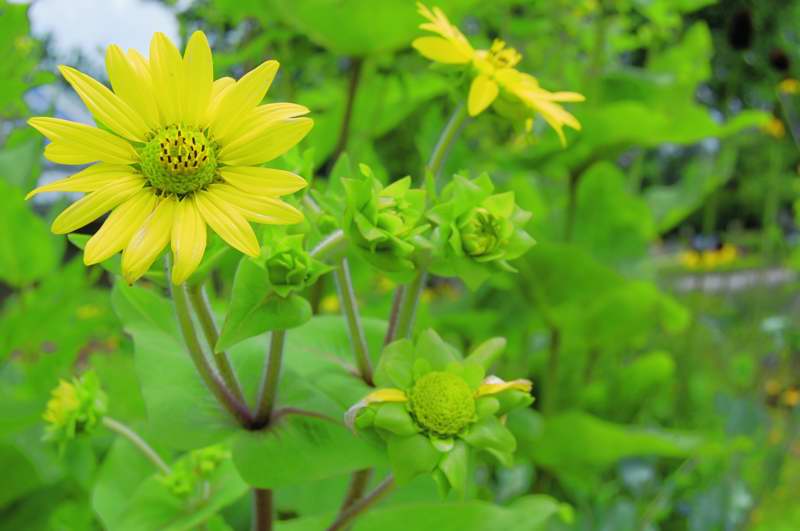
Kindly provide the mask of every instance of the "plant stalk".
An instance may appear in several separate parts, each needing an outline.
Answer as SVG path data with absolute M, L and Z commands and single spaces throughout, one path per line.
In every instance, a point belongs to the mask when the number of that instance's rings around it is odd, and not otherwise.
M 363 327 L 361 322 L 347 259 L 343 258 L 335 272 L 336 285 L 342 309 L 346 319 L 351 342 L 354 352 L 359 373 L 364 382 L 371 386 L 373 385 L 373 372 L 370 359 L 368 346 Z
M 265 366 L 259 393 L 258 404 L 255 416 L 255 423 L 257 427 L 266 426 L 270 421 L 275 405 L 279 380 L 286 334 L 285 330 L 275 330 L 271 332 L 269 352 L 267 362 Z
M 253 488 L 253 518 L 252 527 L 253 531 L 271 531 L 273 527 L 273 498 L 271 489 L 265 489 Z
M 116 420 L 106 416 L 102 420 L 104 426 L 110 430 L 123 437 L 135 446 L 163 475 L 170 475 L 171 469 L 145 440 L 129 427 L 122 423 Z
M 426 269 L 419 269 L 413 280 L 405 287 L 404 292 L 398 313 L 395 338 L 410 338 L 413 331 L 413 326 L 419 299 L 424 286 L 427 275 Z
M 240 402 L 227 387 L 210 363 L 202 349 L 196 335 L 190 312 L 186 285 L 182 284 L 178 286 L 172 286 L 171 293 L 176 314 L 186 347 L 203 381 L 220 403 L 237 421 L 241 426 L 248 427 L 252 424 L 252 417 L 244 402 Z
M 451 147 L 454 141 L 458 136 L 468 116 L 466 106 L 462 103 L 455 108 L 450 118 L 441 133 L 427 165 L 425 169 L 432 175 L 434 179 L 437 179 L 440 172 L 449 155 Z
M 379 484 L 375 489 L 351 505 L 346 509 L 340 513 L 332 525 L 327 528 L 327 531 L 335 531 L 344 529 L 354 520 L 373 506 L 389 493 L 395 485 L 393 476 L 390 475 Z
M 217 350 L 215 346 L 219 338 L 219 334 L 207 296 L 201 284 L 188 288 L 189 301 L 200 324 L 208 346 L 213 355 L 216 366 L 226 385 L 240 402 L 246 403 L 238 378 L 226 352 Z

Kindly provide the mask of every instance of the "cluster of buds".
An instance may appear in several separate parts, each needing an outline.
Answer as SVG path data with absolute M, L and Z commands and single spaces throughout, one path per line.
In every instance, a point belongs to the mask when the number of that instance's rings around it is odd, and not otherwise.
M 107 402 L 106 397 L 100 386 L 99 380 L 94 372 L 88 372 L 71 381 L 61 380 L 58 385 L 52 392 L 43 415 L 46 425 L 45 439 L 56 443 L 62 452 L 68 442 L 78 436 L 92 433 L 100 423 L 107 410 Z
M 231 457 L 230 452 L 220 445 L 215 445 L 190 452 L 177 461 L 169 474 L 163 474 L 158 477 L 159 481 L 174 495 L 181 498 L 188 498 L 198 494 L 202 495 L 201 488 L 204 482 L 208 480 L 221 463 Z

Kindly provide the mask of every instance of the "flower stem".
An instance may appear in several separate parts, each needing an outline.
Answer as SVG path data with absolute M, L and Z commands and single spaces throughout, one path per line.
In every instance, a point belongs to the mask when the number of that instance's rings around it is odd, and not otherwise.
M 264 369 L 258 401 L 258 405 L 255 417 L 255 424 L 260 427 L 269 424 L 275 404 L 279 380 L 286 334 L 285 330 L 275 330 L 271 332 L 269 352 L 267 362 Z
M 468 116 L 465 104 L 459 104 L 454 110 L 449 120 L 441 133 L 436 145 L 426 166 L 426 172 L 428 172 L 436 179 L 448 157 L 452 144 L 457 137 Z
M 189 287 L 188 292 L 189 301 L 203 331 L 207 343 L 213 355 L 216 366 L 226 385 L 232 392 L 238 401 L 245 403 L 244 396 L 240 384 L 226 352 L 217 350 L 215 346 L 219 338 L 219 334 L 208 299 L 202 285 Z
M 362 497 L 365 490 L 372 475 L 372 469 L 362 469 L 353 473 L 347 493 L 340 509 L 340 514 L 346 510 Z
M 125 438 L 131 443 L 164 475 L 168 475 L 172 472 L 170 468 L 147 442 L 133 430 L 124 424 L 116 420 L 106 416 L 102 420 L 104 426 L 119 435 Z
M 334 531 L 344 529 L 355 519 L 374 505 L 390 492 L 395 485 L 393 476 L 390 475 L 379 484 L 375 489 L 357 501 L 341 512 L 331 526 L 327 527 L 327 531 Z
M 386 333 L 384 339 L 384 346 L 387 345 L 393 341 L 396 333 L 397 323 L 401 304 L 405 290 L 405 286 L 401 285 L 396 289 L 394 294 Z
M 337 229 L 317 244 L 310 252 L 311 256 L 321 260 L 322 260 L 332 255 L 338 254 L 336 252 L 343 248 L 346 241 L 346 237 L 341 229 Z
M 345 108 L 341 124 L 337 143 L 331 155 L 331 167 L 335 164 L 340 155 L 346 150 L 348 141 L 350 136 L 350 131 L 355 101 L 363 69 L 364 61 L 363 57 L 355 57 L 351 59 L 350 74 L 345 104 Z
M 239 401 L 226 386 L 209 362 L 199 343 L 189 310 L 187 291 L 185 284 L 177 286 L 172 286 L 171 293 L 176 314 L 186 347 L 203 381 L 224 408 L 243 426 L 248 426 L 253 422 L 249 411 L 244 403 Z
M 336 285 L 344 315 L 346 319 L 351 342 L 355 355 L 359 374 L 368 385 L 373 386 L 373 376 L 367 341 L 361 322 L 347 259 L 343 258 L 335 272 Z
M 405 287 L 398 313 L 395 338 L 409 338 L 413 330 L 413 326 L 417 307 L 420 296 L 425 284 L 427 273 L 425 269 L 420 269 L 412 281 Z
M 253 531 L 272 531 L 273 509 L 272 491 L 268 489 L 253 488 L 253 518 L 252 527 Z

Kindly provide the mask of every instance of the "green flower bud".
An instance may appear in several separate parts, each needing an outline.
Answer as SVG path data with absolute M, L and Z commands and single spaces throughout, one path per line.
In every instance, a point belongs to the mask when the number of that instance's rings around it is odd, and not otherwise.
M 470 288 L 476 288 L 497 269 L 515 272 L 508 261 L 519 257 L 533 245 L 534 241 L 523 229 L 531 215 L 516 205 L 513 192 L 494 194 L 494 186 L 487 175 L 474 180 L 469 180 L 456 175 L 452 182 L 445 187 L 437 205 L 431 209 L 428 218 L 435 223 L 434 240 L 435 251 L 430 270 L 441 276 L 456 276 L 462 278 Z
M 193 451 L 181 458 L 172 468 L 171 473 L 158 476 L 159 481 L 175 496 L 185 498 L 195 494 L 200 484 L 211 476 L 223 461 L 230 458 L 230 452 L 221 446 L 217 445 Z
M 73 379 L 71 383 L 62 379 L 51 394 L 51 398 L 48 402 L 43 417 L 47 424 L 45 436 L 46 440 L 56 441 L 62 449 L 68 441 L 79 435 L 91 433 L 97 426 L 106 412 L 106 397 L 100 387 L 99 380 L 94 372 L 87 372 L 81 378 Z
M 329 269 L 325 264 L 315 259 L 303 248 L 303 235 L 291 235 L 273 239 L 264 260 L 264 266 L 267 271 L 267 276 L 272 289 L 282 297 L 288 296 L 291 292 L 300 291 L 313 284 L 320 275 Z
M 420 243 L 418 236 L 428 229 L 428 225 L 424 224 L 425 196 L 424 190 L 410 188 L 411 182 L 410 177 L 403 178 L 385 187 L 372 174 L 368 167 L 362 165 L 363 175 L 355 178 L 342 179 L 347 198 L 343 227 L 350 240 L 369 262 L 379 269 L 390 274 L 396 273 L 411 272 L 415 269 L 414 256 Z
M 463 379 L 452 373 L 440 371 L 435 371 L 425 375 L 416 382 L 409 395 L 409 404 L 412 412 L 417 421 L 422 427 L 435 434 L 444 437 L 448 437 L 458 434 L 471 422 L 475 420 L 475 402 L 474 393 Z

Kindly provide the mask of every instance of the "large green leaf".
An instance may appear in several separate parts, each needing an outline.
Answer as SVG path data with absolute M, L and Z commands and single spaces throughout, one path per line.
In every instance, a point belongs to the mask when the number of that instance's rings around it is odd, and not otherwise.
M 3 232 L 0 242 L 0 280 L 17 287 L 27 286 L 52 272 L 58 265 L 63 252 L 63 239 L 52 235 L 43 219 L 33 213 L 25 202 L 23 192 L 0 178 L 0 226 Z
M 526 531 L 540 531 L 548 528 L 548 523 L 563 510 L 562 505 L 552 498 L 544 495 L 530 495 L 522 497 L 505 507 L 477 500 L 461 502 L 435 502 L 431 501 L 382 506 L 373 509 L 359 517 L 353 524 L 353 531 L 492 531 L 503 530 Z M 332 516 L 320 516 L 299 519 L 278 524 L 277 531 L 315 531 L 326 528 L 332 521 Z
M 403 0 L 382 0 L 378 2 L 371 0 L 271 0 L 272 13 L 276 14 L 302 34 L 318 44 L 336 53 L 350 55 L 364 55 L 409 46 L 414 37 L 422 35 L 418 27 L 424 20 L 416 11 L 414 2 Z M 449 14 L 452 20 L 457 22 L 460 16 L 476 0 L 438 0 L 436 4 Z

